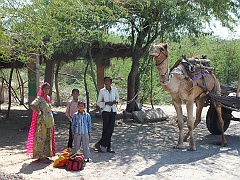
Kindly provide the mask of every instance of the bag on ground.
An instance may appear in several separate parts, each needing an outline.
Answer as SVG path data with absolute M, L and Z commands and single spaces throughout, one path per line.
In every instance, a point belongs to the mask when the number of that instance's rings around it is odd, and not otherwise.
M 53 167 L 57 168 L 55 167 L 60 167 L 65 166 L 69 157 L 70 157 L 70 153 L 69 149 L 66 149 L 61 152 L 60 153 L 60 154 L 56 160 L 54 161 L 53 166 Z
M 71 170 L 76 171 L 81 170 L 83 169 L 85 164 L 83 163 L 85 163 L 84 159 L 84 155 L 75 154 L 71 156 L 70 156 L 67 161 L 66 168 L 66 170 Z

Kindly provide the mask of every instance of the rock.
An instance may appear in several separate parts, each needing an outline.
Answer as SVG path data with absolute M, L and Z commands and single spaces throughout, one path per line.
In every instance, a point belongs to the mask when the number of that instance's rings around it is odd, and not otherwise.
M 155 109 L 143 110 L 137 111 L 133 111 L 132 114 L 135 122 L 140 123 L 148 122 L 152 122 L 166 120 L 168 117 L 161 108 L 157 108 Z
M 145 121 L 148 122 L 152 122 L 166 120 L 168 117 L 161 108 L 155 108 L 157 109 L 152 109 L 144 111 L 146 112 L 146 116 Z
M 125 111 L 123 111 L 123 118 L 124 120 L 129 119 L 133 119 L 133 117 L 132 113 Z
M 140 123 L 144 123 L 146 118 L 146 113 L 144 111 L 140 110 L 141 111 L 133 111 L 132 114 L 135 122 Z

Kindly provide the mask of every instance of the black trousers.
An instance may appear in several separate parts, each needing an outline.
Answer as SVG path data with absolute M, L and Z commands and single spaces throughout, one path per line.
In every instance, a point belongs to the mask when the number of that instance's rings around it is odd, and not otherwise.
M 68 145 L 67 146 L 68 148 L 72 148 L 73 146 L 72 132 L 72 127 L 71 129 L 72 124 L 70 120 L 69 130 L 69 134 Z
M 103 123 L 102 136 L 98 143 L 100 145 L 104 147 L 107 147 L 108 150 L 112 149 L 111 148 L 111 139 L 114 129 L 115 124 L 115 120 L 116 112 L 109 112 L 103 111 L 102 114 Z

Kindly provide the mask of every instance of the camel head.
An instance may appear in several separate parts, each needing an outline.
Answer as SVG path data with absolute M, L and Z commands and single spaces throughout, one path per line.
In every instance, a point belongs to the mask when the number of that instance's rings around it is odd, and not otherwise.
M 157 57 L 164 55 L 164 56 L 168 56 L 168 45 L 163 43 L 159 43 L 161 44 L 154 44 L 150 47 L 149 51 L 149 55 Z
M 165 64 L 162 68 L 168 68 L 167 65 L 168 67 L 168 62 L 164 60 L 167 60 L 168 58 L 168 56 L 169 52 L 167 48 L 168 48 L 168 45 L 163 43 L 159 43 L 161 44 L 154 44 L 150 47 L 149 51 L 149 55 L 154 56 L 155 58 L 156 64 L 155 64 L 157 68 L 159 68 L 160 68 L 160 64 L 162 66 L 164 64 Z M 159 70 L 161 69 L 159 69 L 157 69 Z

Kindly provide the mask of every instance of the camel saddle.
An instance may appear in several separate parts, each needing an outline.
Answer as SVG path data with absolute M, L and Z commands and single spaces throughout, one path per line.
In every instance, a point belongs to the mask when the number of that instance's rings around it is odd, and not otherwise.
M 187 58 L 186 55 L 182 55 L 182 59 L 179 59 L 170 70 L 172 71 L 172 70 L 180 64 L 182 64 L 184 66 L 187 73 L 189 77 L 193 80 L 195 80 L 203 77 L 210 73 L 214 73 L 214 68 L 212 67 L 210 67 L 210 61 L 206 56 L 202 56 L 202 58 L 201 59 L 197 58 Z

